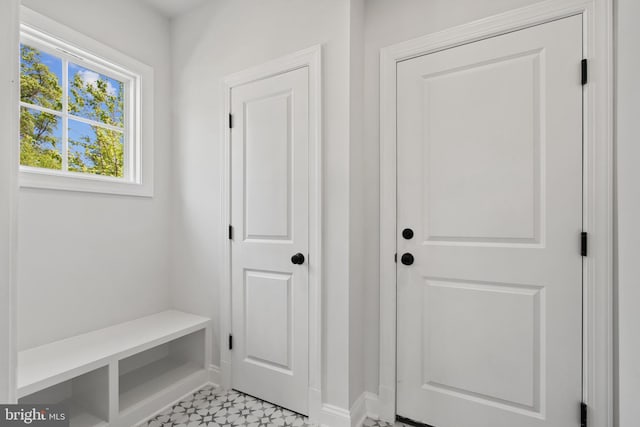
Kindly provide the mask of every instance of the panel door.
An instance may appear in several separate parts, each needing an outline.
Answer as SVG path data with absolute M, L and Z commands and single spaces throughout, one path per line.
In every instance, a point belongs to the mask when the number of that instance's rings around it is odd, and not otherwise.
M 580 72 L 582 53 L 582 21 L 579 15 L 401 62 L 397 72 L 398 204 L 398 264 L 397 269 L 398 319 L 397 414 L 437 427 L 565 427 L 578 425 L 581 394 L 581 328 L 582 262 L 579 245 L 582 222 L 582 90 Z M 401 262 L 403 253 L 414 255 L 414 264 L 406 265 Z M 405 227 L 415 231 L 409 240 L 401 235 Z
M 292 264 L 292 256 L 299 253 L 307 258 L 309 241 L 309 151 L 309 96 L 308 71 L 306 67 L 233 88 L 231 94 L 231 109 L 234 124 L 231 132 L 232 174 L 232 223 L 234 227 L 232 245 L 232 328 L 233 332 L 232 369 L 232 385 L 238 390 L 303 414 L 307 414 L 308 376 L 308 259 L 301 264 Z

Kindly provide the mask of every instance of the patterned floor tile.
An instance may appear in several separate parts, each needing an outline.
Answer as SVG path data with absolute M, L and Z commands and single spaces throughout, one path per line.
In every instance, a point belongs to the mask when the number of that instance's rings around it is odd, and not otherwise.
M 269 403 L 233 390 L 226 391 L 206 386 L 187 398 L 160 413 L 154 417 L 139 425 L 141 427 L 193 427 L 197 426 L 218 427 L 265 427 L 269 426 L 290 427 L 310 427 L 315 425 L 309 423 L 306 417 Z
M 375 420 L 368 418 L 364 420 L 363 426 L 366 427 L 392 427 L 390 426 L 399 427 L 412 427 L 405 424 L 397 422 L 393 425 L 379 420 Z
M 226 391 L 209 386 L 205 386 L 190 396 L 139 425 L 139 427 L 193 427 L 197 426 L 218 427 L 318 427 L 314 424 L 310 424 L 306 417 L 272 404 L 234 390 Z M 391 427 L 392 425 L 378 420 L 366 419 L 363 427 Z M 394 427 L 404 427 L 404 424 L 396 423 Z

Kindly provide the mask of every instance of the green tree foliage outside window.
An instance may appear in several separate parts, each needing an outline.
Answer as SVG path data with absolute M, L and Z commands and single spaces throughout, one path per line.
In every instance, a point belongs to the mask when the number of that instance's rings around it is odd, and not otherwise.
M 63 88 L 60 77 L 44 59 L 45 55 L 48 61 L 57 60 L 61 69 L 63 61 L 29 46 L 21 45 L 21 97 L 22 105 L 20 123 L 20 165 L 49 169 L 62 170 L 64 163 L 62 146 L 66 144 L 68 171 L 85 173 L 120 178 L 124 176 L 124 84 L 74 64 L 64 61 L 69 77 L 68 88 Z M 67 116 L 64 115 L 63 94 L 66 89 L 68 94 Z M 68 141 L 63 141 L 61 129 L 66 124 L 68 128 Z M 28 107 L 36 106 L 53 112 Z

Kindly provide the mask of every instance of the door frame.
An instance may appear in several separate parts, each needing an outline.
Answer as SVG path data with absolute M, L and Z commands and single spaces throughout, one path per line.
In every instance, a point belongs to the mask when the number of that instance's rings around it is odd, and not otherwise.
M 397 44 L 381 49 L 380 62 L 380 304 L 379 416 L 382 420 L 392 422 L 396 415 L 396 310 L 396 210 L 396 114 L 397 62 L 575 15 L 583 16 L 583 56 L 589 60 L 589 82 L 584 88 L 583 161 L 583 229 L 589 233 L 589 256 L 583 258 L 583 401 L 588 404 L 590 423 L 602 427 L 613 426 L 613 195 L 613 0 L 547 0 L 535 4 Z M 578 237 L 575 250 L 579 250 Z
M 309 363 L 308 396 L 309 417 L 315 420 L 322 405 L 322 336 L 321 332 L 322 316 L 322 182 L 323 174 L 322 141 L 322 45 L 316 45 L 311 47 L 227 76 L 222 80 L 223 90 L 221 126 L 222 132 L 222 190 L 221 235 L 225 236 L 231 220 L 231 135 L 228 122 L 230 111 L 231 90 L 235 87 L 305 67 L 309 69 L 309 252 L 309 332 Z M 219 306 L 221 323 L 219 341 L 221 357 L 220 368 L 222 386 L 228 389 L 232 386 L 232 355 L 228 347 L 228 337 L 232 329 L 231 241 L 225 238 L 222 245 L 223 265 L 221 281 Z

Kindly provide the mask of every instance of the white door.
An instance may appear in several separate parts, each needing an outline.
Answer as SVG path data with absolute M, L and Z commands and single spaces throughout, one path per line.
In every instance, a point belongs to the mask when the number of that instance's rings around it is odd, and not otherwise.
M 398 64 L 397 82 L 398 194 L 398 261 L 397 272 L 398 318 L 397 415 L 438 427 L 578 427 L 581 393 L 582 329 L 581 325 L 582 291 L 580 240 L 582 218 L 582 90 L 580 74 L 582 54 L 582 21 L 579 15 L 404 61 Z
M 232 384 L 235 389 L 303 414 L 308 413 L 308 292 L 309 197 L 309 98 L 308 67 L 231 88 L 231 109 L 233 124 L 231 131 L 231 214 L 233 230 L 232 247 Z

